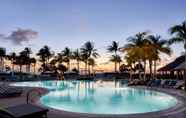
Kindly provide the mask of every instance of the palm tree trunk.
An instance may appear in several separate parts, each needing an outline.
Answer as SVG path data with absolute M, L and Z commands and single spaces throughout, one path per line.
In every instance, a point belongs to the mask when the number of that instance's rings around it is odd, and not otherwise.
M 88 65 L 88 73 L 90 77 L 90 65 Z
M 156 77 L 156 59 L 154 62 L 154 74 L 153 79 L 157 78 Z
M 146 60 L 144 60 L 144 81 L 146 78 Z
M 130 80 L 132 80 L 132 67 L 131 65 L 130 74 Z
M 68 68 L 69 72 L 70 70 L 70 60 L 67 64 Z
M 14 64 L 12 60 L 11 64 L 12 62 L 12 71 L 14 71 Z
M 87 60 L 85 63 L 85 73 L 87 76 Z
M 117 72 L 117 62 L 115 60 L 115 72 Z M 115 57 L 117 55 L 117 51 L 115 51 Z
M 92 64 L 92 72 L 94 75 L 94 66 Z
M 77 60 L 77 65 L 78 73 L 80 71 L 80 67 L 79 60 Z
M 36 71 L 36 64 L 34 64 L 34 75 Z
M 30 64 L 26 65 L 26 70 L 29 74 L 30 72 Z
M 22 65 L 20 65 L 20 74 L 22 71 Z
M 117 72 L 117 62 L 115 62 L 115 72 Z
M 150 79 L 152 76 L 152 60 L 149 60 L 149 65 L 150 75 Z
M 120 71 L 120 62 L 119 61 L 118 66 L 119 64 L 118 71 Z

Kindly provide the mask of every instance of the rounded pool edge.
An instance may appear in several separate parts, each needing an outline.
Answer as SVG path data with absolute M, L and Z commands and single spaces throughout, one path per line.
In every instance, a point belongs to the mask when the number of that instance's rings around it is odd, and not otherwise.
M 68 111 L 60 110 L 53 108 L 47 106 L 41 103 L 40 98 L 44 95 L 46 95 L 49 91 L 46 89 L 45 93 L 38 99 L 36 104 L 40 105 L 41 106 L 47 107 L 49 109 L 54 113 L 59 114 L 62 116 L 68 117 L 73 116 L 74 118 L 74 116 L 78 118 L 81 117 L 87 117 L 96 118 L 100 117 L 100 118 L 104 117 L 111 118 L 145 118 L 162 118 L 163 117 L 172 118 L 170 117 L 175 118 L 176 115 L 176 118 L 184 118 L 182 117 L 186 115 L 186 96 L 179 92 L 173 91 L 172 90 L 172 89 L 153 88 L 148 88 L 143 86 L 139 86 L 137 87 L 133 87 L 136 88 L 143 89 L 147 89 L 155 91 L 164 93 L 169 95 L 177 99 L 177 104 L 174 106 L 164 110 L 153 112 L 142 113 L 130 114 L 99 114 L 87 113 L 83 113 Z
M 156 91 L 164 93 L 170 95 L 175 98 L 177 99 L 177 104 L 174 106 L 165 110 L 158 111 L 154 112 L 143 113 L 129 114 L 101 114 L 83 113 L 73 112 L 69 111 L 59 110 L 49 107 L 48 107 L 44 105 L 40 102 L 40 98 L 37 98 L 36 102 L 35 104 L 46 107 L 50 110 L 51 113 L 60 115 L 64 117 L 72 117 L 76 118 L 83 117 L 88 118 L 86 117 L 96 118 L 100 117 L 100 118 L 104 117 L 111 118 L 146 118 L 176 118 L 183 118 L 186 114 L 186 95 L 185 93 L 181 93 L 181 91 L 171 89 L 153 88 L 148 88 L 144 86 L 137 86 L 132 88 L 145 89 L 147 89 Z M 44 88 L 41 89 L 45 89 L 45 91 L 43 92 L 41 97 L 49 92 L 48 89 Z M 29 87 L 30 88 L 36 88 L 36 87 Z M 38 88 L 42 88 L 41 87 L 37 87 Z

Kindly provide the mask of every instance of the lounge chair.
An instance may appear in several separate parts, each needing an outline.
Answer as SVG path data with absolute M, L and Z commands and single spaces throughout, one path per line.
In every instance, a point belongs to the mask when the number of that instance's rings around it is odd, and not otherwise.
M 47 112 L 49 111 L 48 109 L 37 106 L 30 104 L 21 104 L 23 105 L 19 105 L 12 107 L 10 107 L 3 109 L 0 108 L 0 118 L 47 118 Z
M 147 84 L 147 86 L 152 87 L 157 87 L 161 85 L 161 80 L 157 79 L 158 80 L 150 80 Z
M 163 89 L 165 87 L 168 87 L 171 80 L 165 80 L 163 84 L 162 85 Z
M 11 97 L 20 96 L 21 95 L 23 90 L 22 89 L 22 88 L 13 87 L 5 86 L 0 86 L 0 98 Z
M 151 86 L 152 84 L 155 80 L 151 80 L 147 82 L 147 86 Z
M 177 82 L 176 80 L 171 80 L 169 83 L 168 87 L 170 88 L 174 88 L 176 86 Z

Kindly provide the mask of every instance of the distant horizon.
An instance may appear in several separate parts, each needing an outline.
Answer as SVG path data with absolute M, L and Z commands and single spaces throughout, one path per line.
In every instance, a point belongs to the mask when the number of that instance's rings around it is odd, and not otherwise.
M 164 39 L 168 39 L 171 37 L 167 30 L 175 24 L 179 24 L 186 20 L 185 10 L 186 11 L 186 0 L 155 0 L 142 0 L 138 1 L 132 0 L 119 0 L 115 1 L 111 0 L 101 0 L 103 1 L 96 0 L 92 1 L 80 0 L 75 1 L 67 0 L 39 0 L 41 1 L 33 0 L 28 1 L 20 0 L 7 0 L 5 1 L 1 1 L 0 8 L 1 19 L 0 24 L 0 40 L 1 42 L 0 47 L 6 48 L 8 54 L 9 53 L 14 51 L 18 53 L 26 47 L 32 48 L 34 55 L 43 45 L 48 45 L 51 49 L 57 53 L 64 49 L 67 46 L 72 49 L 80 48 L 86 41 L 92 41 L 95 43 L 95 47 L 101 55 L 101 58 L 97 60 L 98 65 L 101 65 L 100 69 L 104 69 L 113 70 L 113 64 L 109 63 L 109 58 L 111 55 L 106 51 L 106 47 L 112 43 L 112 41 L 118 41 L 121 47 L 126 44 L 126 39 L 129 37 L 134 35 L 139 32 L 149 31 L 153 34 L 161 35 Z M 184 50 L 182 44 L 176 44 L 172 46 L 173 52 L 172 57 L 162 55 L 162 60 L 160 65 L 165 64 L 180 56 Z M 22 33 L 25 34 L 22 38 L 17 38 L 14 33 L 22 29 Z

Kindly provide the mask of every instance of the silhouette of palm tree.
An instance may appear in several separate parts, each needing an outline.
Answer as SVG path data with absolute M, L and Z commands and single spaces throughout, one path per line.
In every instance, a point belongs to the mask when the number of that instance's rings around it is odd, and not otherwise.
M 89 58 L 88 61 L 88 67 L 89 69 L 87 70 L 90 70 L 90 65 L 91 67 L 92 73 L 94 73 L 94 67 L 96 64 L 95 60 L 93 58 Z
M 149 67 L 150 71 L 150 75 L 152 75 L 152 61 L 154 61 L 154 74 L 153 78 L 157 77 L 156 76 L 156 61 L 160 59 L 160 53 L 165 53 L 163 54 L 171 55 L 171 50 L 167 45 L 168 41 L 161 38 L 162 37 L 158 35 L 154 36 L 156 35 L 150 35 L 146 38 L 150 41 L 149 45 L 148 50 L 145 51 L 148 51 Z
M 180 43 L 183 42 L 184 43 L 185 55 L 185 63 L 186 61 L 186 22 L 185 20 L 182 24 L 176 25 L 170 28 L 169 30 L 171 35 L 175 35 L 169 40 L 169 44 L 178 43 L 176 42 Z M 184 71 L 185 75 L 184 78 L 185 76 L 184 80 L 185 78 L 185 90 L 186 88 L 186 69 Z
M 97 53 L 97 49 L 95 49 L 94 44 L 95 43 L 89 41 L 87 42 L 80 48 L 82 57 L 82 59 L 85 63 L 85 70 L 87 70 L 88 59 L 91 58 L 96 58 L 100 55 Z M 88 70 L 88 71 L 90 75 L 90 70 Z
M 74 58 L 77 62 L 77 67 L 79 73 L 80 65 L 81 58 L 81 54 L 79 50 L 79 49 L 76 49 L 73 53 L 73 60 Z
M 122 48 L 120 49 L 123 51 L 128 53 L 128 55 L 135 55 L 139 65 L 141 65 L 142 60 L 144 63 L 144 73 L 146 70 L 146 63 L 147 55 L 147 51 L 144 51 L 147 49 L 147 45 L 149 42 L 146 38 L 146 37 L 148 33 L 149 32 L 141 32 L 132 37 L 129 37 L 127 40 L 130 42 L 127 44 Z M 139 77 L 141 80 L 141 70 L 139 70 Z M 144 75 L 144 80 L 145 78 L 145 73 Z
M 121 57 L 118 55 L 113 55 L 110 57 L 110 61 L 113 62 L 114 62 L 115 66 L 115 72 L 117 72 L 117 62 L 119 65 L 120 68 L 120 64 L 122 61 Z
M 33 64 L 34 68 L 34 73 L 36 73 L 36 64 L 37 60 L 33 57 L 34 58 L 30 58 L 30 63 Z
M 25 54 L 24 54 L 28 59 L 29 60 L 26 65 L 26 71 L 29 72 L 30 72 L 30 64 L 31 66 L 30 59 L 30 54 L 32 54 L 31 48 L 26 47 L 23 51 L 24 51 Z
M 64 57 L 63 61 L 67 63 L 68 70 L 70 70 L 70 61 L 72 58 L 72 53 L 70 49 L 71 48 L 66 47 L 65 48 L 62 52 L 62 56 L 64 56 Z
M 10 60 L 12 65 L 12 71 L 14 71 L 14 64 L 16 60 L 17 55 L 15 54 L 17 53 L 13 52 L 8 55 L 7 56 L 8 60 Z
M 107 49 L 109 53 L 114 53 L 115 56 L 113 57 L 113 55 L 110 60 L 110 61 L 114 62 L 115 63 L 115 67 L 115 72 L 117 72 L 117 60 L 115 60 L 115 62 L 114 61 L 113 58 L 116 57 L 117 57 L 118 54 L 117 53 L 119 49 L 119 43 L 115 41 L 113 41 L 111 45 L 109 45 Z
M 40 49 L 38 53 L 35 55 L 39 56 L 39 61 L 42 62 L 42 70 L 45 71 L 49 62 L 49 61 L 54 55 L 54 54 L 50 49 L 49 47 L 45 45 L 44 47 Z

